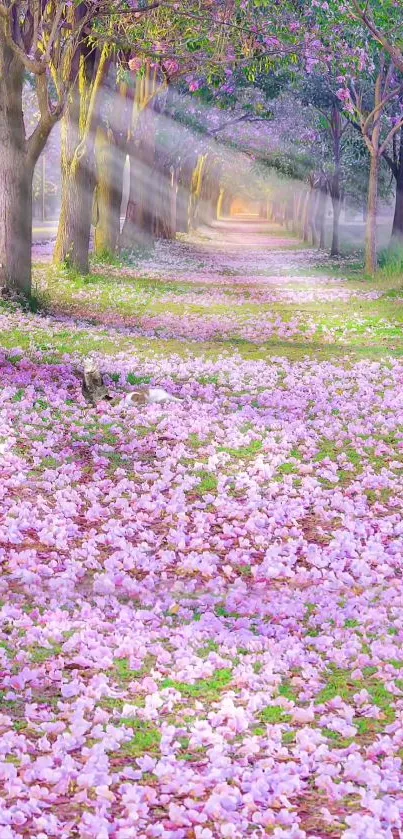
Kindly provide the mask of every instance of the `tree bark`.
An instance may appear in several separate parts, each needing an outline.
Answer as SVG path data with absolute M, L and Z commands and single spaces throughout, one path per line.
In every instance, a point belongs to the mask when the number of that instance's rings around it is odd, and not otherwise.
M 24 66 L 3 43 L 0 49 L 0 285 L 9 292 L 16 292 L 29 296 L 31 289 L 32 202 L 32 187 L 34 164 L 27 152 L 22 102 L 22 94 L 24 75 Z
M 396 160 L 392 170 L 396 181 L 396 192 L 394 216 L 391 237 L 393 242 L 397 240 L 401 243 L 403 240 L 403 127 L 400 132 L 400 143 L 399 152 L 396 156 Z
M 26 157 L 19 149 L 13 147 L 13 138 L 5 129 L 0 116 L 0 281 L 0 285 L 9 291 L 19 292 L 26 296 L 31 294 L 31 258 L 32 236 L 32 190 L 33 170 L 28 165 Z
M 224 191 L 221 187 L 217 203 L 217 218 L 219 221 L 222 217 L 222 211 L 224 195 Z
M 23 88 L 25 76 L 24 64 L 14 50 L 8 46 L 5 40 L 3 25 L 0 29 L 0 283 L 7 291 L 20 293 L 28 297 L 31 293 L 32 205 L 33 173 L 38 159 L 43 150 L 51 130 L 60 116 L 60 108 L 51 109 L 48 99 L 47 80 L 45 76 L 36 77 L 37 93 L 40 117 L 30 136 L 26 136 L 23 111 Z
M 335 256 L 339 255 L 340 247 L 340 239 L 339 235 L 340 225 L 341 203 L 341 175 L 340 170 L 337 166 L 332 176 L 329 177 L 328 182 L 328 186 L 332 204 L 333 217 L 332 220 L 332 229 L 331 256 Z
M 54 261 L 59 264 L 64 262 L 84 275 L 89 273 L 89 249 L 90 241 L 94 190 L 96 181 L 92 157 L 87 156 L 77 161 L 74 166 L 69 166 L 62 162 L 62 198 L 57 237 L 54 254 Z
M 114 254 L 118 247 L 120 235 L 120 216 L 122 200 L 125 159 L 125 154 L 116 142 L 110 130 L 100 127 L 97 132 L 95 151 L 96 155 L 97 183 L 96 190 L 97 212 L 97 222 L 95 232 L 95 253 L 99 256 L 109 253 Z
M 108 76 L 109 89 L 105 93 L 105 105 L 102 125 L 98 126 L 95 143 L 96 175 L 97 183 L 95 193 L 97 208 L 97 217 L 95 233 L 95 251 L 98 256 L 108 253 L 112 254 L 117 251 L 120 241 L 120 221 L 123 196 L 124 177 L 130 117 L 133 105 L 133 91 L 126 83 L 118 83 L 117 68 L 115 64 Z
M 307 193 L 306 193 L 303 211 L 303 227 L 302 225 L 303 240 L 305 243 L 309 243 L 309 232 L 310 218 L 311 206 L 313 198 L 312 193 L 313 189 L 310 183 Z
M 309 181 L 310 188 L 307 198 L 303 237 L 305 242 L 309 242 L 309 235 L 311 232 L 311 242 L 314 247 L 318 247 L 319 241 L 318 232 L 316 227 L 318 194 L 318 179 L 316 175 L 311 175 Z
M 150 246 L 154 243 L 154 221 L 155 199 L 153 176 L 153 170 L 155 165 L 157 114 L 160 109 L 158 99 L 166 90 L 165 81 L 158 77 L 157 69 L 152 70 L 148 65 L 144 76 L 137 78 L 136 93 L 133 106 L 132 125 L 129 133 L 128 144 L 128 149 L 130 168 L 130 181 L 128 202 L 121 237 L 121 248 L 128 249 L 134 248 L 139 245 Z
M 189 232 L 191 195 L 193 175 L 197 164 L 197 156 L 195 152 L 189 153 L 187 151 L 181 159 L 177 176 L 176 211 L 176 232 Z
M 315 221 L 315 227 L 318 237 L 318 244 L 320 249 L 325 248 L 325 227 L 326 215 L 327 193 L 327 180 L 325 175 L 321 174 L 318 180 L 318 190 L 316 206 Z
M 136 160 L 134 156 L 130 154 L 129 161 L 129 193 L 124 222 L 120 239 L 120 249 L 129 249 L 134 247 L 137 243 L 137 206 L 136 193 L 138 177 L 136 166 Z
M 199 193 L 199 197 L 198 220 L 201 224 L 210 225 L 217 220 L 217 209 L 220 190 L 220 183 L 221 169 L 220 162 L 214 159 L 210 161 L 207 159 L 202 171 L 201 182 Z
M 155 156 L 155 117 L 150 106 L 143 111 L 139 119 L 138 133 L 135 144 L 132 148 L 130 155 L 130 187 L 128 204 L 121 239 L 121 247 L 129 249 L 139 245 L 146 246 L 151 245 L 154 239 L 153 231 L 154 225 L 153 207 L 154 199 L 152 178 Z
M 370 169 L 368 187 L 368 194 L 365 251 L 365 270 L 371 275 L 375 273 L 377 268 L 377 220 L 378 198 L 378 185 L 380 162 L 380 143 L 383 88 L 385 78 L 385 71 L 384 56 L 381 55 L 381 64 L 375 86 L 375 107 L 372 120 L 372 129 L 363 130 L 363 136 L 370 154 Z M 389 69 L 386 75 L 389 76 Z
M 294 204 L 293 195 L 288 195 L 285 203 L 284 214 L 284 221 L 285 227 L 287 231 L 293 231 L 294 208 Z
M 335 256 L 339 255 L 340 247 L 340 238 L 339 234 L 340 228 L 340 219 L 341 209 L 340 194 L 337 186 L 331 186 L 331 195 L 333 215 L 332 224 L 332 231 L 331 256 Z
M 367 218 L 366 227 L 365 267 L 366 271 L 371 275 L 375 273 L 377 266 L 377 238 L 376 234 L 377 216 L 378 194 L 379 156 L 377 152 L 371 154 L 370 170 L 368 188 Z
M 295 234 L 299 234 L 299 224 L 301 204 L 303 199 L 303 195 L 301 191 L 293 192 L 292 203 L 292 232 Z
M 191 184 L 191 190 L 189 216 L 189 226 L 193 229 L 199 224 L 201 208 L 200 205 L 200 201 L 203 179 L 204 170 L 207 159 L 207 155 L 201 155 L 198 159 L 193 174 Z
M 403 166 L 400 171 L 400 175 L 396 182 L 396 190 L 395 207 L 392 231 L 392 241 L 398 241 L 403 242 Z
M 110 66 L 109 51 L 104 47 L 97 68 L 93 51 L 81 54 L 79 78 L 71 90 L 67 110 L 62 122 L 62 148 L 61 161 L 62 183 L 62 197 L 58 231 L 53 260 L 57 263 L 65 262 L 82 274 L 89 274 L 89 251 L 94 190 L 96 185 L 95 162 L 95 138 L 97 125 L 99 118 L 99 106 L 102 87 Z
M 339 237 L 341 207 L 341 195 L 342 181 L 341 158 L 342 120 L 338 106 L 334 105 L 331 120 L 331 130 L 333 141 L 334 171 L 328 180 L 328 185 L 332 203 L 333 216 L 332 225 L 331 257 L 338 255 L 340 246 Z
M 153 233 L 156 239 L 160 239 L 171 240 L 175 238 L 176 232 L 176 221 L 173 210 L 173 193 L 175 186 L 172 172 L 168 160 L 164 159 L 163 153 L 159 150 L 156 155 L 156 166 L 152 173 L 154 202 L 153 211 L 154 218 L 153 223 Z

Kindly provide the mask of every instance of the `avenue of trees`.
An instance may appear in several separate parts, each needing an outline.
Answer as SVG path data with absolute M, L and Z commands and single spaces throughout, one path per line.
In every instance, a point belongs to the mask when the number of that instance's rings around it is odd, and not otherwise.
M 91 229 L 94 224 L 97 256 L 131 250 L 160 238 L 170 239 L 194 225 L 208 223 L 228 211 L 237 184 L 231 172 L 231 154 L 242 154 L 254 176 L 254 197 L 261 202 L 262 212 L 282 222 L 318 247 L 324 247 L 324 204 L 330 199 L 333 212 L 332 255 L 339 252 L 339 217 L 344 194 L 367 204 L 366 269 L 372 274 L 377 268 L 376 222 L 379 196 L 390 190 L 396 200 L 392 238 L 403 239 L 403 12 L 393 0 L 360 0 L 274 3 L 267 0 L 192 0 L 170 3 L 163 0 L 81 0 L 6 0 L 0 3 L 0 283 L 7 291 L 31 294 L 32 201 L 35 168 L 56 124 L 60 123 L 61 210 L 54 259 L 84 274 L 88 272 Z M 124 225 L 121 221 L 124 174 L 128 167 L 130 184 Z

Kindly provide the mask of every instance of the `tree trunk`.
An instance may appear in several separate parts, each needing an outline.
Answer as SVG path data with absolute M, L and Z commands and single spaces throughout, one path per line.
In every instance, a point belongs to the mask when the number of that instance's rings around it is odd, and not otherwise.
M 138 246 L 150 246 L 154 240 L 154 187 L 152 175 L 155 158 L 155 116 L 152 105 L 143 110 L 139 117 L 135 141 L 130 150 L 130 187 L 128 204 L 121 237 L 121 247 L 129 249 Z
M 295 234 L 299 234 L 299 226 L 300 210 L 303 196 L 301 192 L 294 192 L 292 199 L 292 232 Z
M 328 187 L 331 197 L 333 214 L 332 229 L 331 257 L 339 254 L 339 226 L 341 210 L 342 174 L 341 164 L 342 154 L 342 148 L 341 144 L 343 131 L 342 118 L 339 109 L 337 105 L 333 105 L 331 120 L 331 131 L 333 142 L 333 155 L 334 169 L 333 173 L 328 179 Z
M 160 239 L 171 240 L 175 238 L 176 230 L 176 221 L 173 214 L 173 196 L 174 184 L 172 172 L 167 161 L 163 161 L 161 151 L 157 156 L 157 165 L 152 174 L 154 201 L 153 211 L 154 217 L 153 232 L 156 239 Z
M 119 246 L 120 240 L 120 222 L 124 183 L 124 179 L 129 127 L 133 106 L 134 97 L 132 88 L 124 83 L 119 83 L 118 78 L 117 66 L 113 65 L 107 79 L 110 89 L 105 97 L 104 124 L 99 126 L 96 135 L 95 147 L 97 182 L 96 192 L 97 208 L 97 220 L 95 234 L 95 250 L 98 255 L 115 253 Z M 108 107 L 112 103 L 114 107 Z
M 30 296 L 31 288 L 32 201 L 32 184 L 34 167 L 27 154 L 26 147 L 22 102 L 22 94 L 24 75 L 24 67 L 10 50 L 3 44 L 0 49 L 0 283 L 6 291 L 17 292 Z
M 396 183 L 396 192 L 395 207 L 392 231 L 392 240 L 403 242 L 403 166 L 400 170 L 399 178 Z
M 217 219 L 220 220 L 222 216 L 222 212 L 224 193 L 224 191 L 221 187 L 219 194 L 217 204 L 217 209 L 216 213 L 217 215 Z
M 332 206 L 333 214 L 332 227 L 332 231 L 331 256 L 335 256 L 339 255 L 340 245 L 340 239 L 339 235 L 340 227 L 340 220 L 341 208 L 340 195 L 331 194 Z
M 311 185 L 310 185 L 305 197 L 304 207 L 303 212 L 303 241 L 307 243 L 309 242 L 310 216 L 312 202 L 313 200 L 313 189 Z
M 62 149 L 61 160 L 62 182 L 62 197 L 54 259 L 56 263 L 65 262 L 83 274 L 89 273 L 89 251 L 94 191 L 96 182 L 95 169 L 95 138 L 99 117 L 99 111 L 102 89 L 110 67 L 110 50 L 106 47 L 102 50 L 97 67 L 94 50 L 84 51 L 80 57 L 80 70 L 79 77 L 71 91 L 67 110 L 62 122 Z
M 193 175 L 197 162 L 197 157 L 194 152 L 190 154 L 186 153 L 180 163 L 177 179 L 176 208 L 176 228 L 177 232 L 183 232 L 187 233 L 189 230 L 191 194 Z
M 378 185 L 380 162 L 380 146 L 381 126 L 382 102 L 385 67 L 383 54 L 381 54 L 381 63 L 375 86 L 375 110 L 377 110 L 377 118 L 372 120 L 372 132 L 370 129 L 370 136 L 364 132 L 364 138 L 370 153 L 370 169 L 368 185 L 368 206 L 366 229 L 365 254 L 365 270 L 371 275 L 375 273 L 377 268 L 377 228 L 378 190 Z
M 368 187 L 367 221 L 366 228 L 365 263 L 366 272 L 372 275 L 375 273 L 377 266 L 377 239 L 376 235 L 377 215 L 378 193 L 379 156 L 376 152 L 371 154 L 370 171 Z
M 80 91 L 77 83 L 71 94 L 68 108 L 62 121 L 61 142 L 61 205 L 56 243 L 54 253 L 54 260 L 57 264 L 66 263 L 83 274 L 89 274 L 89 250 L 95 182 L 95 161 L 92 148 L 92 140 L 82 155 L 76 153 L 80 143 Z
M 189 204 L 190 200 L 189 189 L 181 182 L 179 181 L 176 199 L 176 228 L 177 232 L 187 233 L 189 229 Z
M 14 147 L 14 139 L 5 128 L 0 111 L 0 285 L 8 291 L 20 293 L 28 297 L 31 292 L 31 259 L 32 237 L 32 191 L 33 169 L 29 166 L 26 156 L 18 147 Z
M 191 190 L 189 216 L 189 225 L 192 229 L 198 226 L 201 211 L 200 200 L 203 181 L 203 175 L 207 159 L 207 155 L 201 155 L 198 159 L 194 170 L 191 182 Z
M 143 163 L 142 154 L 135 157 L 130 156 L 130 185 L 129 198 L 119 246 L 123 249 L 132 249 L 139 246 L 150 247 L 154 241 L 154 223 L 153 212 L 154 194 L 151 198 L 150 192 L 156 186 L 151 184 L 151 169 Z
M 325 228 L 326 216 L 327 194 L 327 184 L 325 175 L 321 175 L 318 182 L 318 191 L 316 207 L 315 222 L 315 227 L 318 234 L 318 242 L 320 250 L 325 248 Z
M 329 177 L 329 190 L 331 198 L 333 215 L 332 224 L 332 231 L 331 256 L 335 256 L 339 255 L 339 232 L 341 208 L 341 194 L 340 171 L 336 170 L 333 175 Z
M 129 132 L 128 149 L 130 164 L 130 185 L 129 196 L 121 238 L 121 247 L 130 249 L 139 245 L 151 246 L 154 242 L 156 194 L 153 173 L 156 163 L 156 143 L 157 115 L 164 111 L 169 91 L 165 80 L 161 78 L 157 69 L 147 65 L 145 73 L 137 78 L 131 128 Z
M 395 209 L 391 236 L 393 241 L 399 240 L 401 243 L 403 240 L 403 126 L 400 132 L 400 141 L 399 153 L 396 158 L 396 163 L 393 171 L 396 179 L 396 190 Z
M 285 203 L 284 221 L 286 230 L 290 232 L 293 230 L 294 208 L 294 200 L 293 195 L 289 195 Z
M 116 143 L 111 131 L 107 131 L 104 127 L 97 130 L 96 145 L 97 186 L 96 190 L 97 208 L 98 215 L 95 233 L 95 251 L 98 256 L 108 253 L 112 254 L 116 252 L 118 246 L 120 234 L 120 217 L 123 189 L 123 184 L 125 160 L 125 155 Z
M 89 274 L 89 247 L 90 241 L 94 190 L 96 182 L 92 155 L 77 160 L 72 167 L 62 163 L 62 199 L 54 258 L 55 263 L 65 263 L 74 268 L 83 274 Z
M 364 195 L 362 199 L 362 220 L 364 224 L 365 224 L 367 220 L 368 204 L 368 195 Z
M 319 240 L 316 225 L 318 196 L 317 181 L 317 177 L 314 175 L 310 177 L 310 188 L 307 199 L 306 212 L 304 227 L 304 241 L 309 242 L 309 232 L 311 232 L 311 242 L 314 247 L 318 247 Z
M 44 148 L 52 128 L 60 116 L 58 110 L 51 112 L 42 108 L 39 120 L 30 135 L 26 136 L 23 111 L 23 89 L 25 77 L 25 67 L 12 49 L 7 46 L 4 34 L 5 24 L 1 22 L 0 29 L 0 284 L 5 290 L 29 296 L 31 292 L 32 207 L 33 176 L 36 164 Z M 47 92 L 47 80 L 42 77 L 37 79 L 38 93 L 38 102 Z
M 215 219 L 216 207 L 215 195 L 210 180 L 209 181 L 205 188 L 203 196 L 200 198 L 200 202 L 198 216 L 198 221 L 200 225 L 210 226 Z
M 120 248 L 124 250 L 132 248 L 138 244 L 137 237 L 137 220 L 138 216 L 136 191 L 138 178 L 137 176 L 136 159 L 132 154 L 129 158 L 129 194 L 125 217 L 120 240 Z

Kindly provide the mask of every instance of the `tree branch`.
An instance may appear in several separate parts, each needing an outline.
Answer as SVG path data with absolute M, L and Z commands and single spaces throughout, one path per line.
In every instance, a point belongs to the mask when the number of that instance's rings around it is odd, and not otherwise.
M 398 69 L 403 72 L 403 53 L 396 47 L 391 44 L 383 32 L 378 28 L 373 20 L 367 12 L 367 2 L 364 9 L 362 9 L 358 0 L 349 0 L 355 10 L 355 14 L 351 12 L 353 18 L 361 20 L 374 37 L 391 57 L 393 62 Z
M 381 113 L 384 109 L 387 104 L 394 98 L 401 93 L 403 89 L 403 85 L 399 85 L 399 87 L 395 88 L 391 93 L 384 97 L 368 115 L 364 123 L 363 128 L 363 134 L 369 127 L 371 120 L 375 121 L 375 117 L 378 116 L 379 117 Z
M 49 99 L 48 83 L 46 76 L 40 75 L 37 79 L 37 86 L 36 90 L 40 114 L 40 118 L 36 127 L 26 142 L 27 155 L 30 163 L 33 167 L 38 159 L 44 147 L 52 129 L 60 117 L 63 109 L 63 103 L 59 101 L 58 105 L 52 110 L 50 106 Z
M 389 132 L 385 139 L 381 145 L 379 150 L 380 154 L 383 154 L 387 147 L 390 142 L 397 133 L 403 126 L 403 117 Z
M 45 74 L 46 70 L 46 65 L 28 56 L 24 50 L 16 43 L 11 33 L 11 26 L 10 9 L 6 9 L 2 3 L 0 9 L 0 17 L 2 21 L 2 24 L 0 28 L 0 38 L 3 37 L 4 41 L 9 48 L 16 56 L 27 70 L 35 75 Z
M 382 154 L 385 161 L 389 167 L 392 172 L 394 177 L 397 179 L 398 173 L 398 169 L 396 164 L 394 161 L 386 151 L 385 150 Z

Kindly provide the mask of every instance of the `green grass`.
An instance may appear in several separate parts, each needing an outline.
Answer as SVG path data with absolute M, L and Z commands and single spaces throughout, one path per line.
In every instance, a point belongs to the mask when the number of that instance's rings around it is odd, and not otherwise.
M 323 728 L 322 731 L 323 736 L 329 740 L 329 746 L 332 748 L 341 748 L 339 749 L 347 748 L 354 741 L 354 737 L 344 737 L 339 733 L 328 728 Z
M 390 279 L 390 278 L 399 280 L 403 287 L 403 242 L 396 242 L 391 243 L 388 247 L 379 252 L 378 261 L 380 272 L 381 279 Z
M 139 376 L 133 373 L 129 373 L 127 377 L 127 381 L 129 384 L 134 386 L 138 385 L 149 384 L 151 380 L 151 376 Z
M 279 687 L 278 692 L 279 696 L 281 696 L 285 698 L 295 702 L 298 700 L 298 696 L 296 692 L 293 688 L 289 680 L 283 680 L 282 684 Z
M 260 720 L 267 724 L 272 724 L 287 723 L 291 721 L 291 716 L 285 712 L 281 706 L 267 706 L 260 714 Z
M 62 651 L 62 646 L 58 644 L 53 644 L 50 648 L 42 647 L 30 647 L 31 661 L 35 664 L 41 664 L 51 659 L 56 656 L 61 655 Z
M 232 670 L 229 668 L 222 668 L 215 671 L 214 675 L 210 678 L 196 680 L 193 684 L 182 682 L 169 678 L 165 679 L 161 684 L 161 688 L 166 688 L 170 687 L 174 688 L 187 698 L 203 699 L 207 701 L 212 701 L 219 698 L 221 693 L 231 684 L 232 678 Z
M 381 255 L 382 268 L 376 278 L 365 278 L 358 262 L 346 259 L 306 269 L 306 275 L 347 277 L 349 287 L 356 291 L 376 290 L 384 295 L 378 300 L 357 299 L 350 301 L 298 302 L 298 313 L 302 321 L 313 320 L 319 329 L 313 340 L 307 341 L 300 337 L 290 341 L 273 339 L 258 346 L 235 335 L 231 340 L 216 340 L 204 343 L 161 338 L 149 340 L 120 335 L 112 338 L 105 327 L 98 338 L 85 329 L 75 333 L 61 328 L 54 336 L 40 326 L 40 319 L 32 327 L 31 334 L 19 329 L 2 330 L 0 341 L 5 347 L 20 346 L 24 351 L 30 347 L 40 349 L 56 358 L 65 353 L 86 355 L 95 350 L 111 355 L 120 350 L 136 353 L 140 359 L 154 354 L 187 356 L 191 354 L 213 360 L 225 353 L 233 355 L 235 351 L 244 359 L 269 359 L 275 354 L 295 361 L 307 356 L 321 360 L 348 355 L 352 361 L 362 358 L 380 358 L 387 352 L 397 357 L 403 356 L 403 306 L 396 303 L 396 298 L 403 293 L 403 277 L 400 273 L 401 255 L 400 251 Z M 180 279 L 167 281 L 135 274 L 125 269 L 126 259 L 107 258 L 102 265 L 98 262 L 92 274 L 82 277 L 67 268 L 38 267 L 35 272 L 37 296 L 48 310 L 79 311 L 85 306 L 92 321 L 103 325 L 105 313 L 115 313 L 120 318 L 169 313 L 179 318 L 194 315 L 202 317 L 213 315 L 281 318 L 286 322 L 296 314 L 295 303 L 268 303 L 245 299 L 251 288 L 222 286 L 218 275 L 217 286 L 229 302 L 210 303 L 207 296 L 211 287 L 203 285 L 203 277 L 197 285 Z M 243 307 L 233 306 L 232 297 L 241 292 L 245 300 Z M 185 299 L 191 294 L 200 296 L 200 303 L 187 304 Z M 178 300 L 166 301 L 160 298 L 168 293 L 178 295 Z M 16 310 L 3 300 L 1 310 Z M 324 326 L 332 331 L 329 342 L 323 330 Z M 305 271 L 301 269 L 290 269 L 296 277 Z M 340 340 L 345 329 L 349 331 L 344 344 Z M 216 376 L 210 383 L 217 384 Z
M 236 459 L 245 459 L 254 457 L 262 451 L 263 446 L 263 442 L 260 440 L 253 440 L 247 446 L 241 447 L 237 449 L 228 447 L 220 447 L 219 450 L 220 451 L 228 453 L 232 457 Z
M 315 699 L 315 704 L 324 704 L 332 700 L 337 696 L 346 701 L 351 701 L 354 694 L 365 688 L 369 693 L 374 704 L 376 705 L 389 715 L 394 714 L 393 710 L 394 698 L 393 694 L 385 688 L 384 684 L 377 679 L 373 678 L 374 672 L 372 669 L 365 674 L 366 678 L 362 680 L 353 679 L 349 671 L 338 668 L 332 668 L 325 675 L 326 681 L 326 685 L 318 694 Z
M 218 483 L 215 475 L 203 470 L 200 471 L 195 474 L 199 479 L 199 483 L 193 490 L 194 493 L 201 496 L 210 493 L 215 494 L 217 490 Z
M 277 477 L 280 478 L 283 476 L 292 474 L 296 473 L 297 470 L 296 465 L 290 462 L 284 462 L 284 463 L 280 465 L 277 469 Z
M 158 728 L 145 720 L 136 718 L 127 718 L 121 717 L 119 721 L 120 725 L 132 730 L 133 734 L 130 740 L 122 744 L 118 753 L 119 756 L 135 759 L 143 755 L 148 754 L 158 755 L 161 738 L 161 734 Z
M 146 659 L 141 669 L 133 670 L 130 667 L 129 659 L 126 657 L 114 659 L 113 674 L 119 683 L 125 684 L 130 681 L 141 678 L 149 673 L 154 661 L 152 657 Z
M 216 652 L 219 650 L 219 646 L 217 642 L 210 640 L 202 647 L 196 652 L 202 659 L 208 658 L 211 652 Z

